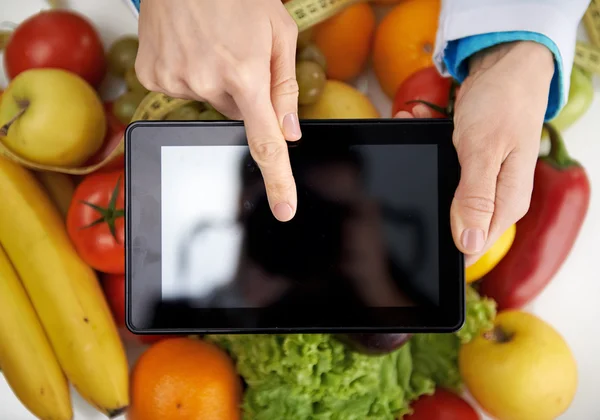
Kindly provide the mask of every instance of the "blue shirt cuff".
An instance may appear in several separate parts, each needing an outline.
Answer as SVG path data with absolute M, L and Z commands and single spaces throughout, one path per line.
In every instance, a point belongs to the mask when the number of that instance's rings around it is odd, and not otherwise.
M 444 62 L 451 76 L 461 83 L 468 74 L 468 58 L 479 51 L 492 46 L 502 43 L 516 41 L 530 41 L 537 42 L 545 46 L 554 54 L 555 70 L 551 83 L 548 104 L 544 120 L 548 121 L 554 118 L 564 106 L 566 95 L 564 94 L 563 65 L 559 50 L 555 43 L 549 38 L 539 33 L 523 31 L 512 31 L 510 32 L 497 32 L 471 36 L 449 42 L 444 52 Z

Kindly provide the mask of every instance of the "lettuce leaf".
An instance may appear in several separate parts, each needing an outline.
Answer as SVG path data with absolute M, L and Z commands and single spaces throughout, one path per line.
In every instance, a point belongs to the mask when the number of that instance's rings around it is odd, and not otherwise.
M 465 323 L 461 329 L 456 334 L 462 343 L 466 343 L 470 341 L 482 331 L 487 331 L 493 327 L 493 321 L 496 315 L 496 311 L 497 307 L 495 301 L 486 297 L 481 297 L 473 287 L 469 286 L 466 289 L 466 312 Z
M 436 385 L 459 390 L 461 383 L 458 367 L 458 351 L 461 343 L 467 342 L 482 330 L 490 328 L 495 314 L 495 306 L 492 301 L 482 298 L 470 287 L 467 293 L 467 319 L 463 328 L 457 334 L 417 334 L 401 348 L 389 354 L 374 356 L 357 353 L 331 335 L 325 334 L 255 335 L 218 335 L 205 337 L 229 352 L 235 361 L 238 371 L 247 384 L 243 404 L 244 418 L 255 420 L 277 420 L 291 418 L 301 420 L 392 420 L 410 412 L 410 403 L 421 395 L 433 393 Z

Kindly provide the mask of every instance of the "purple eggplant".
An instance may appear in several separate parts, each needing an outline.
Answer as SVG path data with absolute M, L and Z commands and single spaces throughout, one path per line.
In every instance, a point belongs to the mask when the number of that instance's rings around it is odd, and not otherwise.
M 357 351 L 363 353 L 376 355 L 389 353 L 402 347 L 412 336 L 412 334 L 375 333 L 360 333 L 358 334 L 347 334 L 341 337 L 342 341 L 353 347 Z

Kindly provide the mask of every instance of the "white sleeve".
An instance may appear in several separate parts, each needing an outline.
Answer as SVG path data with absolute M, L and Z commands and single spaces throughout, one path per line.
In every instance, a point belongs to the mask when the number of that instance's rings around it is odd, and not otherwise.
M 544 35 L 554 42 L 558 49 L 565 73 L 563 77 L 569 78 L 574 58 L 577 28 L 590 2 L 589 0 L 442 0 L 442 4 L 434 56 L 435 65 L 443 74 L 448 75 L 444 62 L 443 55 L 449 42 L 470 36 L 496 32 L 519 31 L 535 32 Z

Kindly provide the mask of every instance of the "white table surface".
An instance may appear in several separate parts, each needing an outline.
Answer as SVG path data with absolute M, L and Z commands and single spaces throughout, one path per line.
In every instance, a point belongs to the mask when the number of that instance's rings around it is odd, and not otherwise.
M 596 97 L 593 106 L 577 124 L 564 133 L 570 153 L 586 167 L 593 189 L 589 212 L 581 233 L 571 254 L 553 281 L 528 309 L 554 326 L 565 338 L 575 354 L 579 368 L 579 388 L 570 409 L 560 418 L 565 420 L 600 419 L 600 401 L 597 384 L 600 373 L 600 338 L 598 324 L 600 320 L 600 273 L 595 264 L 600 256 L 600 197 L 596 190 L 600 186 L 600 77 L 595 77 Z M 89 17 L 99 30 L 107 46 L 116 38 L 123 34 L 137 34 L 137 20 L 122 0 L 70 0 L 67 5 Z M 12 22 L 17 23 L 46 6 L 42 0 L 0 0 L 0 22 Z M 0 374 L 0 420 L 36 420 L 33 416 L 21 405 Z M 370 74 L 359 82 L 359 87 L 368 91 L 384 117 L 389 117 L 390 103 L 381 93 Z M 74 392 L 75 420 L 102 420 L 106 418 L 91 408 Z M 141 348 L 130 348 L 131 360 L 135 359 Z M 6 80 L 2 69 L 0 73 L 0 87 L 6 87 Z M 115 88 L 108 87 L 109 92 Z

